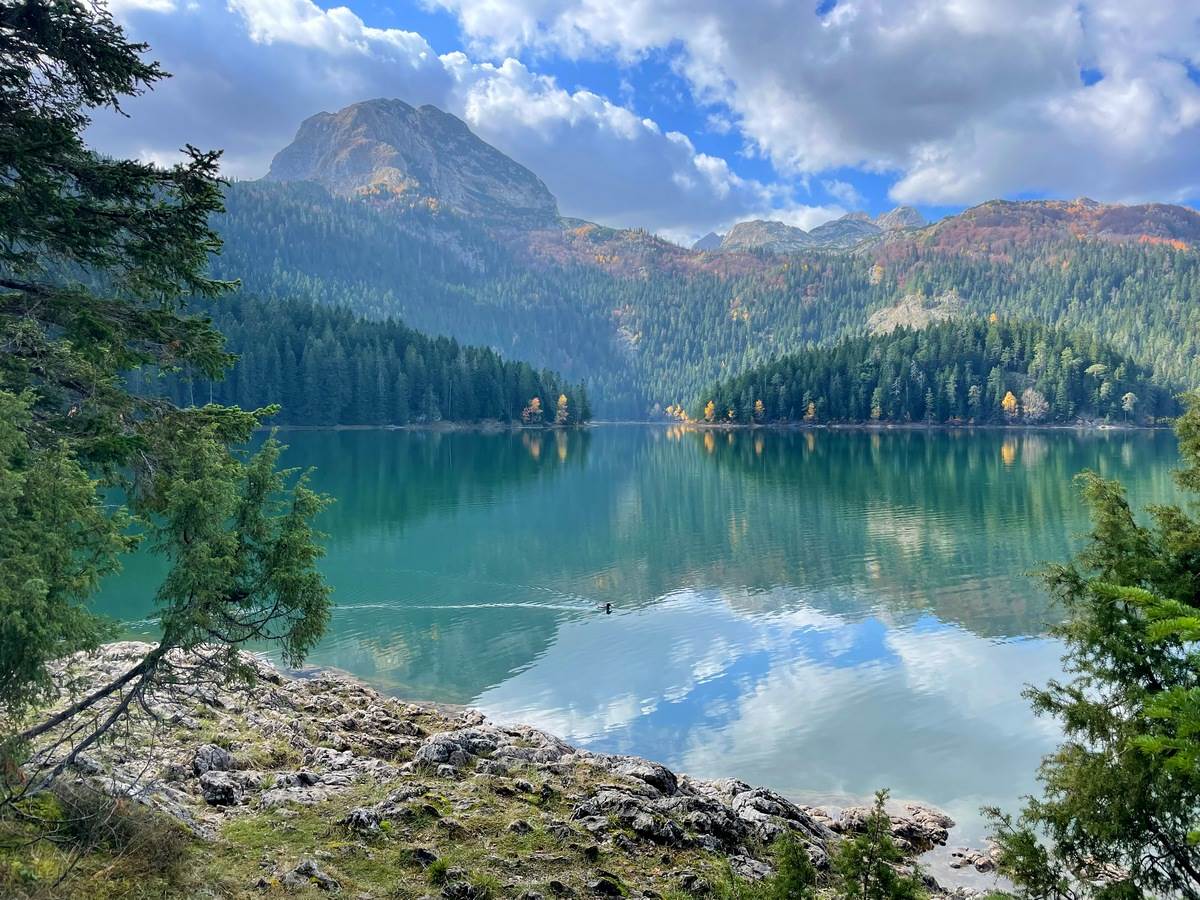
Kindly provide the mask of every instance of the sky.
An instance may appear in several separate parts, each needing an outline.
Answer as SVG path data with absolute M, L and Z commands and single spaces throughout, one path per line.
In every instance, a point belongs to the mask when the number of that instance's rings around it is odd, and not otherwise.
M 108 0 L 131 39 L 147 42 L 173 78 L 126 105 L 127 118 L 100 113 L 88 136 L 103 151 L 169 163 L 184 144 L 225 149 L 224 170 L 232 178 L 258 178 L 307 116 L 379 96 L 435 105 L 464 119 L 478 135 L 536 173 L 558 198 L 561 212 L 615 226 L 643 227 L 682 243 L 745 219 L 770 218 L 807 228 L 857 209 L 875 214 L 905 203 L 934 218 L 993 198 L 1091 197 L 1105 202 L 1195 202 L 1200 196 L 1200 3 L 1192 0 L 399 0 L 355 0 L 340 6 L 320 0 Z

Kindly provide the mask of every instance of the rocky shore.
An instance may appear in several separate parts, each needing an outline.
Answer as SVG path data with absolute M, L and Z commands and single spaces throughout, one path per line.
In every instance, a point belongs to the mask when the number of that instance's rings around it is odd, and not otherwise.
M 127 737 L 81 759 L 67 780 L 131 798 L 179 822 L 191 834 L 186 897 L 337 895 L 366 898 L 440 896 L 446 899 L 704 896 L 729 879 L 759 880 L 772 874 L 770 843 L 789 831 L 805 845 L 818 868 L 826 867 L 839 839 L 864 827 L 869 810 L 854 807 L 836 813 L 797 804 L 766 788 L 734 780 L 702 781 L 636 757 L 591 753 L 531 727 L 493 724 L 478 712 L 407 702 L 382 695 L 347 675 L 324 671 L 289 677 L 256 658 L 257 683 L 247 690 L 198 686 L 151 698 Z M 62 676 L 78 689 L 103 683 L 133 666 L 149 646 L 126 641 L 69 661 Z M 952 820 L 935 809 L 912 805 L 892 811 L 892 833 L 913 856 L 947 842 Z M 953 894 L 930 882 L 931 896 L 970 896 L 961 889 Z M 984 868 L 987 856 L 973 853 L 961 863 Z

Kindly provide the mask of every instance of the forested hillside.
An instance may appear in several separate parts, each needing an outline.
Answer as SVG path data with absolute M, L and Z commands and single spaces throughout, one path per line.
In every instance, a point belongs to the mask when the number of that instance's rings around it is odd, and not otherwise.
M 584 226 L 506 239 L 444 210 L 334 198 L 317 185 L 298 183 L 239 183 L 228 191 L 228 212 L 216 223 L 227 241 L 217 274 L 239 276 L 250 294 L 277 299 L 296 297 L 378 318 L 395 317 L 425 333 L 447 335 L 561 372 L 569 381 L 587 380 L 599 416 L 636 419 L 691 400 L 705 386 L 796 350 L 861 332 L 870 314 L 910 296 L 957 292 L 966 314 L 1009 317 L 1096 331 L 1162 383 L 1200 384 L 1200 253 L 1176 242 L 1064 238 L 1017 220 L 1012 225 L 975 215 L 846 252 L 812 251 L 795 255 L 690 253 L 643 234 Z
M 587 280 L 569 273 L 541 273 L 520 264 L 507 248 L 465 219 L 435 210 L 380 208 L 364 201 L 335 198 L 315 184 L 252 182 L 231 184 L 226 197 L 227 212 L 217 220 L 226 243 L 215 269 L 222 277 L 240 277 L 245 294 L 281 301 L 294 298 L 342 308 L 373 319 L 395 318 L 426 334 L 451 336 L 466 344 L 489 346 L 506 357 L 559 371 L 575 382 L 585 377 L 596 391 L 603 390 L 609 406 L 632 407 L 635 388 L 629 357 L 596 304 L 583 303 L 565 285 Z
M 1083 420 L 1140 423 L 1178 414 L 1178 404 L 1170 390 L 1153 383 L 1149 372 L 1089 334 L 995 317 L 942 322 L 920 330 L 901 327 L 889 333 L 844 339 L 831 346 L 801 351 L 712 386 L 695 401 L 690 412 L 671 410 L 679 416 L 710 422 L 765 423 L 795 422 L 824 423 L 890 422 L 1005 424 L 1069 423 Z
M 506 361 L 490 349 L 463 346 L 449 337 L 429 338 L 393 320 L 367 321 L 344 308 L 322 307 L 305 300 L 257 300 L 243 295 L 213 306 L 214 322 L 239 358 L 222 381 L 189 380 L 174 376 L 159 378 L 132 373 L 133 387 L 144 394 L 164 394 L 185 407 L 212 402 L 252 409 L 280 403 L 283 409 L 271 420 L 275 424 L 314 425 L 402 425 L 416 423 L 526 420 L 529 424 L 576 425 L 591 418 L 585 387 L 567 383 L 552 371 L 536 371 L 527 363 Z

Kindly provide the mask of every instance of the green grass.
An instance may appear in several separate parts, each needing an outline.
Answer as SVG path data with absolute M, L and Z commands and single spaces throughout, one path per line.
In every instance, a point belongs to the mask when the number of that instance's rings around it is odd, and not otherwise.
M 0 819 L 0 897 L 21 900 L 259 900 L 278 897 L 328 897 L 314 888 L 287 889 L 281 876 L 309 857 L 341 883 L 343 897 L 366 892 L 378 900 L 411 900 L 437 893 L 449 870 L 457 868 L 482 895 L 497 900 L 532 890 L 551 898 L 550 881 L 560 881 L 581 898 L 600 870 L 613 873 L 627 897 L 651 888 L 668 900 L 688 899 L 675 874 L 690 870 L 712 887 L 712 900 L 758 900 L 766 895 L 762 887 L 732 876 L 726 858 L 694 848 L 665 848 L 641 841 L 613 820 L 611 831 L 635 842 L 633 851 L 618 851 L 574 825 L 571 813 L 579 798 L 624 780 L 608 771 L 582 763 L 563 775 L 551 775 L 530 765 L 514 766 L 508 776 L 468 776 L 460 780 L 417 780 L 429 789 L 405 804 L 407 809 L 369 835 L 354 834 L 338 823 L 353 807 L 374 805 L 398 788 L 415 784 L 412 775 L 382 782 L 363 781 L 324 803 L 262 810 L 243 806 L 226 814 L 214 842 L 203 842 L 163 826 L 163 820 L 130 818 L 121 837 L 87 846 L 63 884 L 53 886 L 72 859 L 72 844 L 28 843 L 29 830 L 18 821 Z M 263 736 L 239 717 L 219 724 L 202 715 L 203 729 L 189 736 L 188 745 L 212 742 L 231 750 L 242 766 L 263 772 L 261 789 L 277 785 L 278 774 L 300 767 L 301 755 L 282 738 Z M 415 861 L 414 849 L 429 848 L 440 858 L 427 868 Z M 39 799 L 42 819 L 62 814 L 49 800 Z M 550 822 L 566 823 L 573 833 L 565 838 L 547 828 Z M 172 835 L 168 841 L 149 841 L 140 832 Z M 750 853 L 766 859 L 767 848 L 752 843 Z M 430 718 L 427 730 L 440 731 L 446 724 Z M 450 834 L 444 824 L 448 818 L 462 826 Z M 531 791 L 515 789 L 517 780 L 529 781 Z M 515 820 L 524 820 L 529 828 L 510 829 Z M 145 839 L 145 852 L 132 849 Z

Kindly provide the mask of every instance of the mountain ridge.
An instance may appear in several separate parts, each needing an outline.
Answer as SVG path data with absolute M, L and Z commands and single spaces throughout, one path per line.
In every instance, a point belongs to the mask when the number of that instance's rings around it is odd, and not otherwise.
M 557 200 L 537 175 L 475 135 L 464 121 L 429 104 L 417 108 L 401 100 L 380 98 L 352 104 L 334 113 L 321 112 L 302 121 L 294 140 L 275 155 L 265 181 L 315 181 L 336 196 L 355 197 L 374 203 L 443 210 L 518 234 L 518 243 L 544 252 L 573 254 L 578 261 L 609 255 L 595 252 L 599 234 L 628 245 L 630 235 L 649 234 L 637 228 L 613 228 L 559 216 Z M 930 223 L 911 206 L 900 206 L 873 217 L 855 211 L 806 230 L 775 219 L 754 219 L 736 223 L 723 235 L 711 231 L 692 245 L 691 252 L 789 254 L 814 249 L 873 252 L 875 245 L 903 245 L 916 239 L 925 245 L 954 250 L 980 240 L 990 248 L 1030 240 L 1095 238 L 1104 241 L 1158 243 L 1184 248 L 1200 245 L 1200 213 L 1185 206 L 1161 203 L 1112 204 L 1081 198 L 1073 200 L 990 200 Z M 584 248 L 575 239 L 585 225 L 588 239 Z M 545 232 L 529 242 L 522 233 Z M 555 232 L 567 233 L 561 242 Z
M 872 219 L 867 213 L 859 211 L 848 213 L 807 230 L 780 221 L 759 219 L 738 222 L 723 236 L 711 231 L 691 246 L 694 251 L 756 251 L 772 253 L 797 252 L 812 248 L 849 249 L 887 232 L 924 227 L 928 224 L 922 215 L 913 207 L 899 206 Z

